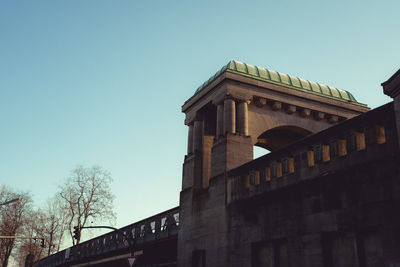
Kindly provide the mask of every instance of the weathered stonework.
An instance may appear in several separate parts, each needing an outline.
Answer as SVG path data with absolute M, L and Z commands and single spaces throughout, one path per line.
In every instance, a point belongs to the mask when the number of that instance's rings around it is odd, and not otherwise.
M 252 145 L 258 145 L 273 151 L 301 137 L 318 132 L 346 119 L 351 118 L 369 109 L 353 100 L 345 101 L 340 98 L 327 95 L 326 91 L 328 87 L 307 81 L 307 86 L 321 90 L 325 88 L 325 94 L 309 90 L 295 90 L 289 86 L 289 82 L 284 80 L 284 75 L 280 74 L 281 83 L 261 81 L 239 73 L 225 71 L 219 74 L 184 104 L 181 110 L 186 113 L 185 123 L 189 126 L 188 143 L 188 151 L 198 151 L 190 160 L 196 162 L 192 167 L 188 167 L 190 163 L 185 161 L 183 183 L 182 189 L 186 189 L 193 185 L 197 188 L 206 188 L 211 177 L 250 161 L 253 153 Z M 274 133 L 274 140 L 261 135 L 271 130 L 278 130 L 280 133 Z M 292 85 L 299 86 L 300 82 L 305 83 L 306 81 L 292 77 Z M 343 94 L 344 91 L 335 91 L 331 87 L 332 93 Z M 255 73 L 250 71 L 250 65 L 246 65 L 250 74 Z M 278 74 L 271 71 L 271 77 Z M 260 78 L 262 69 L 258 68 Z M 234 61 L 237 66 L 242 63 Z M 224 142 L 226 147 L 221 147 Z M 272 141 L 269 145 L 266 141 Z
M 181 192 L 180 205 L 181 222 L 178 237 L 178 266 L 227 266 L 310 267 L 397 266 L 400 262 L 400 214 L 395 210 L 400 208 L 400 164 L 399 141 L 395 121 L 399 113 L 389 104 L 364 114 L 368 109 L 362 106 L 316 95 L 312 95 L 277 84 L 270 84 L 250 77 L 228 72 L 222 72 L 185 103 L 182 109 L 186 115 L 185 123 L 190 124 L 192 118 L 204 113 L 215 118 L 216 127 L 216 132 L 211 151 L 211 172 L 208 185 L 200 188 L 185 186 Z M 254 145 L 265 147 L 273 152 L 253 161 L 252 150 Z M 189 166 L 182 178 L 194 177 L 195 169 Z M 242 103 L 248 103 L 246 113 Z M 238 113 L 232 117 L 233 110 Z M 223 108 L 228 103 L 230 108 Z

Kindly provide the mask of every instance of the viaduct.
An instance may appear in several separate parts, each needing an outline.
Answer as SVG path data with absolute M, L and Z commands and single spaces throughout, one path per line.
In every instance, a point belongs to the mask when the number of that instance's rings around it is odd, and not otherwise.
M 351 93 L 333 87 L 232 60 L 196 90 L 195 94 L 182 105 L 188 131 L 188 146 L 183 165 L 182 186 L 179 206 L 141 221 L 82 243 L 36 262 L 33 266 L 128 266 L 127 258 L 132 254 L 137 258 L 133 266 L 231 267 L 400 267 L 400 70 L 382 84 L 384 93 L 393 98 L 392 102 L 371 110 L 365 104 L 359 103 Z M 270 153 L 253 160 L 253 146 L 265 147 Z

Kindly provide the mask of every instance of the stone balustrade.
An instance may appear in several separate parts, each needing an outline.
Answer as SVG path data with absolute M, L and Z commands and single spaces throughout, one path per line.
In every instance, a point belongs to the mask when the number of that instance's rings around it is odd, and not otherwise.
M 398 150 L 397 134 L 394 116 L 393 103 L 389 103 L 383 106 L 351 119 L 308 137 L 302 139 L 290 145 L 254 160 L 228 172 L 227 189 L 227 200 L 228 204 L 272 191 L 312 179 L 331 174 L 338 170 L 349 168 L 356 168 L 359 163 L 372 162 L 379 157 L 389 156 Z

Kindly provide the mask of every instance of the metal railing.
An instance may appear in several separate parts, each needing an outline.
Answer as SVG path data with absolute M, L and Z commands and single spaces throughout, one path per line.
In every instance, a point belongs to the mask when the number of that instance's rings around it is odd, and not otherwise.
M 75 246 L 66 249 L 42 259 L 34 264 L 33 266 L 68 266 L 74 263 L 83 261 L 87 258 L 99 256 L 104 253 L 121 252 L 126 251 L 130 246 L 135 249 L 141 245 L 147 243 L 155 242 L 163 239 L 170 238 L 177 235 L 179 224 L 179 207 L 174 208 L 153 216 L 132 224 L 119 229 L 119 231 L 113 231 L 108 233 L 81 243 Z

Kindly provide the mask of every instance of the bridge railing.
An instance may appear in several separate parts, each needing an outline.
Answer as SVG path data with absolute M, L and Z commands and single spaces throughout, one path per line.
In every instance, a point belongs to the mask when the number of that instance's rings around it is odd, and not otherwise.
M 362 163 L 369 162 L 398 153 L 398 140 L 394 116 L 393 102 L 387 104 L 315 134 L 302 139 L 281 149 L 277 150 L 241 166 L 228 172 L 227 187 L 227 200 L 228 204 L 255 196 L 301 182 L 348 168 L 353 168 Z
M 171 237 L 177 235 L 179 224 L 179 206 L 161 213 L 124 227 L 119 229 L 121 232 L 113 231 L 89 240 L 72 247 L 66 249 L 42 259 L 34 264 L 34 266 L 68 266 L 74 263 L 98 256 L 105 253 L 111 253 L 120 250 L 127 250 L 130 246 L 133 248 L 138 248 L 143 244 Z

